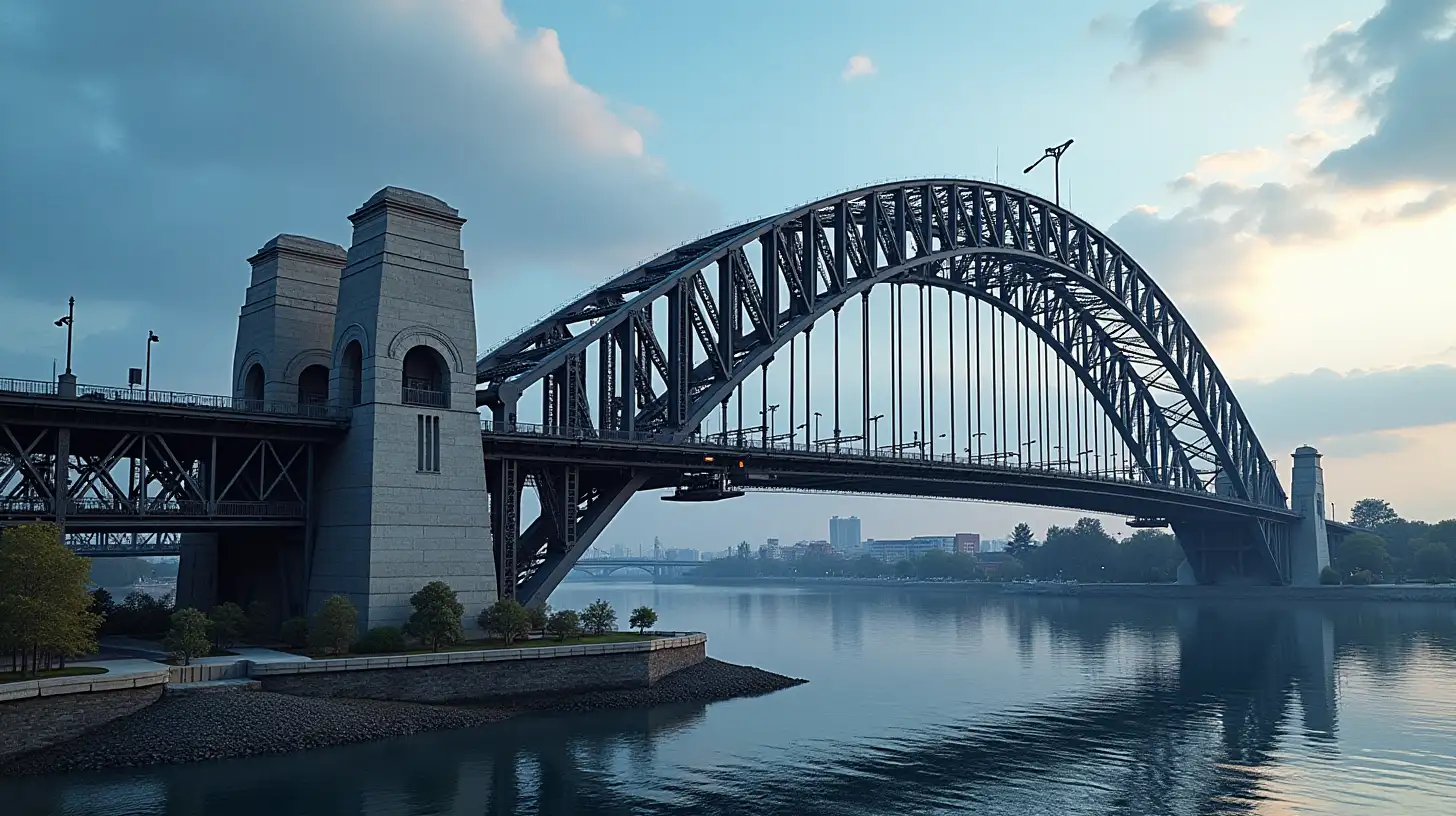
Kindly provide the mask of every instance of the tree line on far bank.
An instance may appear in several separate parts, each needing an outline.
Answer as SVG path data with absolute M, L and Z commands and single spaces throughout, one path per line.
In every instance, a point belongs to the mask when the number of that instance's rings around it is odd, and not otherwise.
M 1456 518 L 1433 523 L 1402 519 L 1387 500 L 1365 497 L 1351 507 L 1350 523 L 1363 531 L 1348 536 L 1331 546 L 1331 563 L 1321 578 L 1324 583 L 1364 583 L 1410 581 L 1444 582 L 1456 577 Z
M 1050 526 L 1042 543 L 1037 544 L 1029 524 L 1018 524 L 1009 537 L 1006 552 L 976 556 L 935 550 L 915 558 L 888 563 L 865 554 L 854 558 L 835 555 L 807 554 L 794 562 L 750 556 L 747 546 L 740 545 L 737 556 L 703 563 L 692 574 L 708 577 L 822 577 L 899 578 L 1006 581 L 1026 578 L 1075 580 L 1085 582 L 1172 582 L 1184 557 L 1174 536 L 1158 530 L 1140 530 L 1120 541 L 1107 532 L 1098 519 L 1084 517 L 1069 527 Z

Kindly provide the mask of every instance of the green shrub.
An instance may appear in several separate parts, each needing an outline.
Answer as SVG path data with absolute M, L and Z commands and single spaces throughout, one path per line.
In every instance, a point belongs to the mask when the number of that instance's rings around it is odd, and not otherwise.
M 1326 566 L 1321 570 L 1319 578 L 1321 584 L 1326 585 L 1337 585 L 1341 583 L 1340 574 L 1331 566 Z
M 1346 582 L 1352 585 L 1369 585 L 1374 583 L 1375 577 L 1369 570 L 1357 570 L 1350 575 Z
M 354 652 L 362 654 L 376 654 L 400 652 L 405 650 L 405 641 L 403 632 L 398 627 L 388 626 L 370 628 L 364 635 L 353 647 Z
M 452 645 L 464 639 L 461 619 L 464 609 L 455 592 L 444 581 L 432 581 L 412 596 L 410 602 L 414 610 L 405 626 L 404 631 L 428 645 L 432 651 L 438 651 L 442 647 Z
M 608 602 L 598 599 L 583 610 L 580 616 L 582 624 L 588 634 L 599 636 L 616 630 L 617 626 L 616 621 L 617 617 L 615 611 Z
M 327 599 L 318 612 L 310 629 L 310 645 L 329 653 L 337 655 L 346 654 L 357 637 L 357 610 L 349 598 L 339 593 Z
M 533 632 L 542 632 L 546 629 L 551 613 L 551 609 L 549 603 L 544 603 L 539 607 L 532 606 L 527 608 L 527 621 L 528 629 Z
M 508 645 L 528 633 L 529 615 L 525 607 L 513 599 L 503 598 L 482 611 L 477 619 L 480 627 L 488 633 L 496 634 Z
M 293 617 L 282 622 L 280 629 L 280 638 L 291 648 L 300 649 L 306 647 L 310 641 L 309 623 L 306 617 Z
M 580 635 L 582 630 L 579 616 L 576 611 L 568 609 L 556 612 L 550 615 L 546 627 L 546 631 L 560 641 Z
M 163 641 L 163 647 L 184 665 L 188 665 L 193 658 L 205 656 L 211 651 L 212 642 L 209 636 L 210 619 L 197 609 L 185 608 L 170 615 L 171 625 Z
M 210 634 L 213 641 L 219 649 L 228 649 L 240 639 L 248 628 L 248 618 L 242 608 L 234 602 L 226 602 L 216 606 L 210 614 Z

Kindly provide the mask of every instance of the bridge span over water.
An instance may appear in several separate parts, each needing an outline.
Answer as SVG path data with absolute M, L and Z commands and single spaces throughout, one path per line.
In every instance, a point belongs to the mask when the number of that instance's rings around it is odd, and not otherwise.
M 352 247 L 280 234 L 253 256 L 227 397 L 89 386 L 68 372 L 52 382 L 0 379 L 0 523 L 61 522 L 84 552 L 101 555 L 175 546 L 184 559 L 179 590 L 192 602 L 262 599 L 298 613 L 338 591 L 354 597 L 368 626 L 401 621 L 410 595 L 429 579 L 447 579 L 472 609 L 501 596 L 542 603 L 633 495 L 653 490 L 679 501 L 725 500 L 749 490 L 819 491 L 1012 502 L 1124 515 L 1175 532 L 1187 555 L 1186 581 L 1312 584 L 1328 560 L 1328 536 L 1345 528 L 1326 523 L 1321 457 L 1310 447 L 1293 452 L 1289 493 L 1213 358 L 1155 279 L 1110 239 L 1062 207 L 1018 190 L 975 180 L 923 179 L 859 189 L 697 239 L 609 279 L 477 356 L 472 284 L 459 243 L 464 219 L 444 202 L 421 193 L 385 187 L 354 213 Z M 522 494 L 536 493 L 537 516 L 524 519 Z

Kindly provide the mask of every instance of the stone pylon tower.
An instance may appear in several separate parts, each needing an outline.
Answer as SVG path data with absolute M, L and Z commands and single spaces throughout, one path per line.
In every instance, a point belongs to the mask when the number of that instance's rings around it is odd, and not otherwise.
M 1291 555 L 1291 582 L 1297 586 L 1318 585 L 1321 571 L 1330 564 L 1325 512 L 1325 493 L 1320 455 L 1316 449 L 1306 445 L 1296 449 L 1293 454 L 1293 470 L 1291 490 L 1291 509 L 1302 516 L 1292 530 L 1289 544 Z
M 328 399 L 335 316 L 341 272 L 346 262 L 346 251 L 338 245 L 304 237 L 284 234 L 270 240 L 249 260 L 253 273 L 239 319 L 233 371 L 233 397 L 279 403 L 322 403 Z
M 329 392 L 331 400 L 351 410 L 348 436 L 323 457 L 317 489 L 317 530 L 310 557 L 309 608 L 314 611 L 330 594 L 346 594 L 360 610 L 360 628 L 402 623 L 409 615 L 409 597 L 431 580 L 443 580 L 457 591 L 468 624 L 497 593 L 475 386 L 476 334 L 471 280 L 464 265 L 458 212 L 437 198 L 391 186 L 379 191 L 350 217 L 355 233 L 338 289 Z

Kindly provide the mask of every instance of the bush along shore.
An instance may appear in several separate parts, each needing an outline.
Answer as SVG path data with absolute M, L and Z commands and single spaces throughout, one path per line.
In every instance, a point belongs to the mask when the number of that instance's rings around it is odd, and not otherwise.
M 707 658 L 702 662 L 668 675 L 649 687 L 450 705 L 438 705 L 372 700 L 297 697 L 279 693 L 254 691 L 166 696 L 147 708 L 112 722 L 67 743 L 11 759 L 0 767 L 0 777 L 191 762 L 287 752 L 399 737 L 431 731 L 483 726 L 526 713 L 574 713 L 688 703 L 705 703 L 770 693 L 807 682 L 762 670 Z

